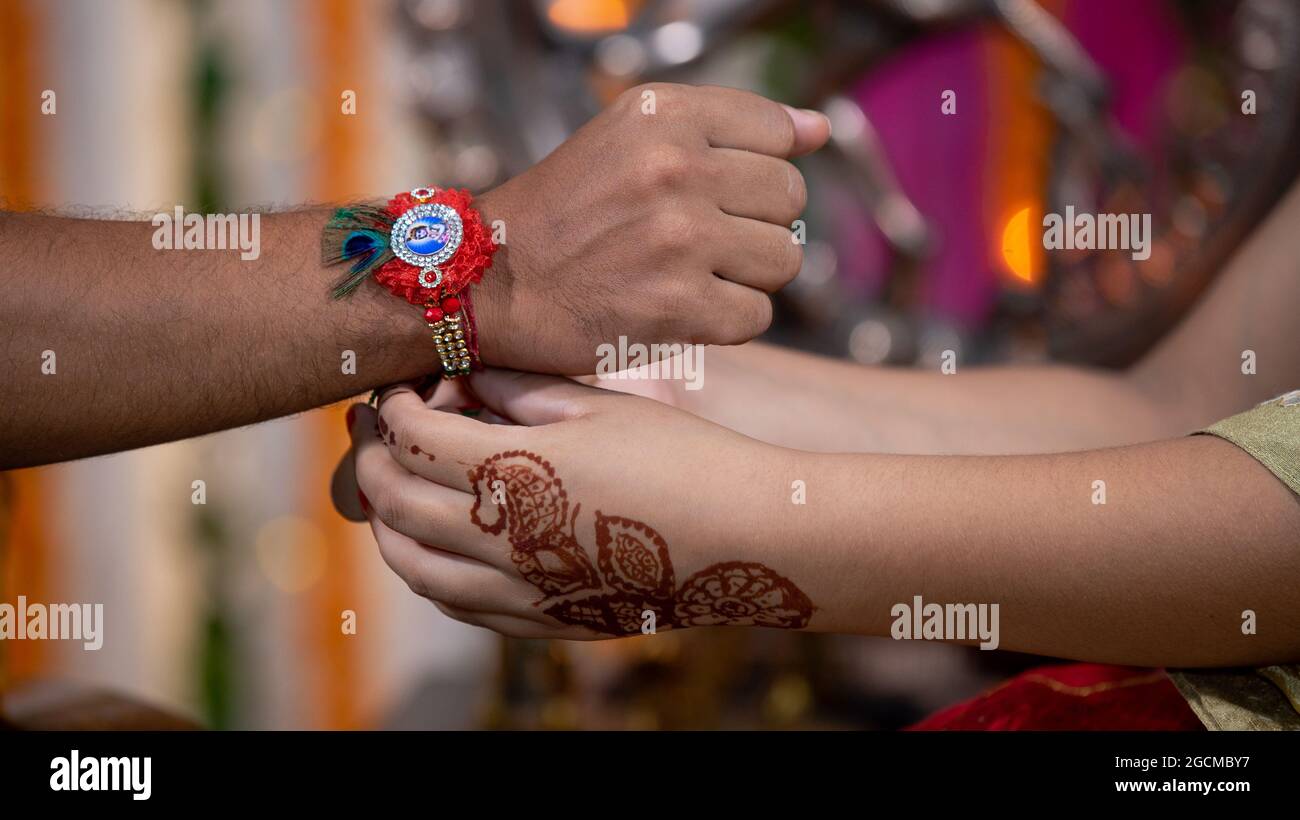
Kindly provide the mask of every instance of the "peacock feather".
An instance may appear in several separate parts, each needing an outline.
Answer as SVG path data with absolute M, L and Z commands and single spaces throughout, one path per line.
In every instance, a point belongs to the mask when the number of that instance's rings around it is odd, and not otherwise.
M 371 273 L 394 257 L 389 242 L 394 219 L 384 208 L 370 205 L 344 206 L 336 210 L 322 232 L 322 261 L 326 266 L 348 261 L 352 262 L 348 272 L 335 286 L 331 293 L 334 298 L 342 298 L 360 286 Z

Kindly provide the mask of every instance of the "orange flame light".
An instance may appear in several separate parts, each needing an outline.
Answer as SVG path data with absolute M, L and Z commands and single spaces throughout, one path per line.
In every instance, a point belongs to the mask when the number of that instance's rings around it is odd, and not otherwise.
M 1002 257 L 1007 269 L 1017 282 L 1027 285 L 1034 285 L 1041 269 L 1042 245 L 1037 232 L 1031 224 L 1031 217 L 1037 210 L 1031 206 L 1026 206 L 1015 212 L 1003 229 L 1001 247 Z
M 629 25 L 632 15 L 631 0 L 554 0 L 547 10 L 547 17 L 553 25 L 571 32 L 585 34 L 595 34 L 625 29 Z

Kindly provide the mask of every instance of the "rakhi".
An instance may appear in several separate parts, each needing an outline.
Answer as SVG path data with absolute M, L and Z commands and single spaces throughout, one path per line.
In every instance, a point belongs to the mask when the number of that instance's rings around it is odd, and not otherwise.
M 491 265 L 497 247 L 467 191 L 424 187 L 394 196 L 385 206 L 357 205 L 338 208 L 322 232 L 322 261 L 327 265 L 348 261 L 353 263 L 347 275 L 331 290 L 335 299 L 347 296 L 371 276 L 395 295 L 424 308 L 424 316 L 443 365 L 445 379 L 464 375 L 478 365 L 477 336 L 469 290 Z

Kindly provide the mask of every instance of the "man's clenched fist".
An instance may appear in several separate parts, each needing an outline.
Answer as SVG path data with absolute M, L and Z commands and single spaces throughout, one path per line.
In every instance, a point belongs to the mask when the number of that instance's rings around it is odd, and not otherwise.
M 625 335 L 630 343 L 742 343 L 767 329 L 771 319 L 770 293 L 789 283 L 801 267 L 802 245 L 794 243 L 790 226 L 805 206 L 806 190 L 801 174 L 787 159 L 819 148 L 829 136 L 829 122 L 820 114 L 792 109 L 748 92 L 725 88 L 652 83 L 629 90 L 539 164 L 479 199 L 485 218 L 504 222 L 507 237 L 492 271 L 474 291 L 484 361 L 523 370 L 574 374 L 593 372 L 597 347 Z

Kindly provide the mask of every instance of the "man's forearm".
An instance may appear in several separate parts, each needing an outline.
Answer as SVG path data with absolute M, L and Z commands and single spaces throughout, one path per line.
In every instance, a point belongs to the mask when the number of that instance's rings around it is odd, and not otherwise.
M 0 308 L 0 356 L 4 370 L 0 439 L 0 467 L 11 468 L 87 456 L 196 435 L 293 413 L 362 393 L 376 386 L 433 372 L 439 363 L 418 310 L 376 287 L 363 287 L 346 299 L 333 301 L 327 293 L 340 272 L 320 264 L 320 232 L 331 211 L 316 209 L 260 216 L 260 256 L 243 261 L 238 250 L 159 250 L 153 246 L 154 226 L 148 222 L 78 220 L 38 215 L 0 214 L 0 257 L 4 262 Z M 490 295 L 483 308 L 492 312 Z
M 260 257 L 243 262 L 238 251 L 157 250 L 150 223 L 79 221 L 32 215 L 0 215 L 0 287 L 0 374 L 0 468 L 37 464 L 160 442 L 291 413 L 440 369 L 420 311 L 369 285 L 337 303 L 327 295 L 342 271 L 320 264 L 320 234 L 327 210 L 262 217 Z M 787 159 L 819 148 L 830 134 L 825 116 L 780 105 L 747 92 L 657 83 L 630 89 L 541 162 L 481 197 L 476 204 L 499 247 L 490 271 L 472 290 L 482 362 L 541 373 L 593 373 L 601 346 L 622 336 L 641 343 L 740 344 L 766 329 L 772 313 L 767 295 L 795 277 L 803 256 L 788 228 L 805 205 L 804 179 Z M 343 368 L 345 351 L 356 353 L 356 375 Z
M 1300 558 L 1295 535 L 1300 529 L 1300 504 L 1286 486 L 1234 445 L 1206 436 L 1083 453 L 1012 457 L 806 456 L 807 505 L 774 515 L 771 536 L 786 544 L 785 559 L 801 556 L 808 568 L 792 574 L 822 610 L 815 629 L 889 635 L 897 603 L 998 604 L 1001 648 L 1052 656 L 1137 665 L 1223 666 L 1275 662 L 1300 655 Z M 1246 609 L 1255 612 L 1259 633 L 1244 636 L 1241 627 Z M 1105 503 L 1101 505 L 1094 481 L 1104 481 Z

